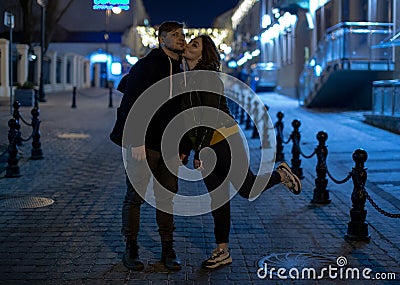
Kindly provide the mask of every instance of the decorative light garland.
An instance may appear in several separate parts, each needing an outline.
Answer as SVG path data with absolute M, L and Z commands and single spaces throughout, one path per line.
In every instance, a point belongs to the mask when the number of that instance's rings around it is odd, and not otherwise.
M 246 15 L 251 8 L 252 8 L 255 3 L 259 1 L 260 0 L 243 0 L 241 4 L 239 6 L 234 12 L 231 18 L 233 30 L 234 28 L 235 30 L 237 26 Z
M 201 34 L 206 34 L 210 36 L 218 48 L 226 53 L 232 49 L 229 46 L 229 42 L 226 41 L 229 33 L 229 29 L 205 28 L 196 29 L 192 28 L 190 29 L 184 29 L 186 40 L 189 41 L 194 38 Z M 136 29 L 141 38 L 142 43 L 144 47 L 154 48 L 158 46 L 157 32 L 154 27 L 137 26 Z
M 154 28 L 150 27 L 141 26 L 137 26 L 136 29 L 141 38 L 141 39 L 143 46 L 147 47 L 152 48 L 156 47 L 158 45 L 157 34 L 156 36 L 156 31 Z

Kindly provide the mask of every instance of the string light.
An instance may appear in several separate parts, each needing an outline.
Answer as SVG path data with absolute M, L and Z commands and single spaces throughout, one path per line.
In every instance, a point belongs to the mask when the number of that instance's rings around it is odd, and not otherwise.
M 229 29 L 218 29 L 214 28 L 214 29 L 210 28 L 206 29 L 205 28 L 197 29 L 192 28 L 190 29 L 185 29 L 185 35 L 188 42 L 192 39 L 196 37 L 200 34 L 206 34 L 210 36 L 218 48 L 225 51 L 229 51 L 232 49 L 228 46 L 229 42 L 227 40 L 229 33 Z M 142 43 L 144 47 L 154 48 L 158 46 L 157 32 L 153 27 L 138 26 L 136 29 L 141 38 Z
M 252 8 L 255 3 L 259 1 L 260 0 L 244 0 L 235 11 L 233 14 L 231 18 L 233 30 L 234 28 L 235 30 L 237 26 L 246 15 L 251 8 Z

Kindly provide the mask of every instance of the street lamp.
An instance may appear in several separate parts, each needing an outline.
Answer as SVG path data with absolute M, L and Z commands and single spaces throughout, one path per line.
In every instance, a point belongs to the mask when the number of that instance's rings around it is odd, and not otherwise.
M 104 12 L 106 13 L 105 32 L 104 36 L 105 44 L 105 52 L 107 57 L 106 64 L 105 83 L 105 87 L 108 88 L 108 77 L 109 59 L 109 24 L 111 13 L 111 11 L 112 10 L 108 9 Z
M 106 64 L 106 68 L 105 81 L 106 79 L 105 86 L 107 88 L 109 88 L 108 72 L 109 70 L 109 56 L 110 58 L 109 49 L 110 33 L 109 29 L 110 23 L 110 18 L 112 13 L 117 14 L 117 15 L 121 13 L 122 9 L 118 6 L 114 6 L 111 8 L 106 9 L 105 14 L 106 15 L 105 28 L 104 38 L 105 42 L 105 52 L 107 57 Z
M 46 102 L 44 89 L 43 74 L 43 63 L 44 55 L 45 35 L 45 19 L 46 7 L 48 3 L 48 0 L 37 0 L 37 2 L 41 7 L 41 48 L 40 53 L 41 51 L 40 69 L 39 90 L 39 99 L 37 99 L 41 102 Z
M 14 26 L 14 16 L 13 14 L 6 11 L 4 13 L 4 24 L 5 26 L 10 28 L 10 32 L 9 51 L 9 77 L 10 97 L 10 113 L 12 113 L 13 103 L 13 72 L 12 53 L 12 48 L 13 36 L 12 38 L 13 33 L 12 33 Z

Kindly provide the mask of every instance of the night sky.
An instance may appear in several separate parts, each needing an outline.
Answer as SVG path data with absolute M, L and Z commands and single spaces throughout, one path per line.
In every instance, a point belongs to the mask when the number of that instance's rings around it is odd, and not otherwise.
M 214 19 L 218 16 L 236 6 L 239 2 L 239 0 L 197 0 L 193 1 L 185 0 L 143 0 L 146 10 L 150 17 L 150 25 L 157 25 L 166 20 L 174 20 L 182 22 L 185 22 L 186 26 L 191 27 L 211 27 Z

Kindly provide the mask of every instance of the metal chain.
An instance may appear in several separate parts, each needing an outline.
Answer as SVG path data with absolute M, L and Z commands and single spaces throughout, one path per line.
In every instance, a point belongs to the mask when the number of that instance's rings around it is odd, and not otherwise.
M 388 217 L 393 218 L 400 218 L 400 214 L 396 214 L 390 213 L 384 210 L 377 205 L 372 199 L 364 188 L 363 191 L 367 199 L 374 208 L 380 213 Z
M 32 132 L 30 136 L 26 139 L 24 139 L 21 137 L 20 136 L 21 141 L 27 142 L 28 141 L 33 137 L 33 135 L 38 129 L 41 122 L 40 120 L 37 125 L 36 125 L 34 130 L 32 130 Z
M 298 141 L 296 140 L 296 143 L 300 152 L 300 153 L 304 158 L 308 159 L 313 157 L 316 153 L 315 148 L 311 155 L 306 155 L 302 152 L 301 147 Z M 293 141 L 294 142 L 295 144 L 295 141 Z
M 283 144 L 287 144 L 291 141 L 292 137 L 291 135 L 287 141 L 284 141 L 284 136 L 282 132 L 278 129 L 276 123 L 274 127 L 275 128 L 278 134 L 281 139 Z
M 328 176 L 329 176 L 329 179 L 330 177 L 332 181 L 337 184 L 342 184 L 347 182 L 352 176 L 352 172 L 349 173 L 347 177 L 342 180 L 338 180 L 333 177 L 330 173 L 328 169 L 329 168 L 326 168 Z
M 292 137 L 291 135 L 287 141 L 284 141 L 284 138 L 283 133 L 280 133 L 282 141 L 284 144 L 288 144 L 292 139 Z
M 308 156 L 303 153 L 300 147 L 299 146 L 300 152 L 300 153 L 304 158 L 308 159 L 313 157 L 316 153 L 315 149 L 310 156 L 309 154 Z
M 21 137 L 20 136 L 21 141 L 26 142 L 27 142 L 32 138 L 33 134 L 33 133 L 26 139 L 25 139 Z
M 28 126 L 32 126 L 32 124 L 28 123 L 22 116 L 20 113 L 19 116 L 23 123 L 24 123 Z

